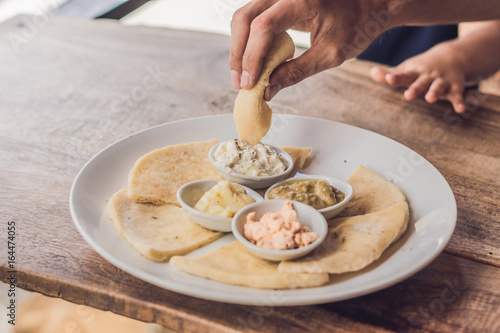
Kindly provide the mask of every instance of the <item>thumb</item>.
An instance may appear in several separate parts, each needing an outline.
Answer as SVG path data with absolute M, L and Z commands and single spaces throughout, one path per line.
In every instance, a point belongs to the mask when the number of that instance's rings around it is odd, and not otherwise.
M 282 64 L 275 69 L 270 76 L 269 85 L 266 89 L 264 95 L 264 99 L 268 101 L 272 99 L 281 89 L 288 87 L 324 70 L 338 66 L 346 60 L 346 57 L 342 51 L 330 44 L 324 43 L 316 43 L 298 57 Z

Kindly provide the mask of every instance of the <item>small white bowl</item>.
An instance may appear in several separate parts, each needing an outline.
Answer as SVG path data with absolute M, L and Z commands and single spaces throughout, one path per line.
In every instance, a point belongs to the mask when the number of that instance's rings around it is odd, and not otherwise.
M 177 193 L 177 199 L 181 206 L 185 211 L 191 220 L 204 227 L 211 230 L 226 232 L 231 232 L 231 224 L 232 218 L 216 216 L 194 209 L 195 205 L 202 196 L 220 181 L 216 180 L 200 180 L 188 183 L 182 186 Z M 256 202 L 263 201 L 262 196 L 248 187 L 242 186 L 246 191 L 247 194 L 256 200 Z
M 251 188 L 258 189 L 267 187 L 285 178 L 289 175 L 292 170 L 294 165 L 293 160 L 290 155 L 281 149 L 277 147 L 270 145 L 266 144 L 278 153 L 284 160 L 287 166 L 284 172 L 276 175 L 268 176 L 251 176 L 239 174 L 235 172 L 228 171 L 223 167 L 218 164 L 214 156 L 215 152 L 220 145 L 224 143 L 224 141 L 213 146 L 209 152 L 209 159 L 210 161 L 221 175 L 228 180 Z
M 237 240 L 241 242 L 251 253 L 262 258 L 273 261 L 292 260 L 304 256 L 309 253 L 322 243 L 327 236 L 328 226 L 325 217 L 311 206 L 296 201 L 276 199 L 277 200 L 266 200 L 254 203 L 243 208 L 234 216 L 232 223 L 232 231 Z M 310 229 L 318 234 L 318 239 L 312 243 L 302 248 L 285 250 L 274 250 L 261 248 L 246 239 L 244 235 L 244 225 L 246 222 L 247 213 L 256 212 L 255 219 L 258 220 L 267 212 L 277 212 L 281 211 L 286 201 L 292 202 L 294 207 L 298 214 L 298 218 L 302 225 L 306 226 Z
M 270 187 L 266 192 L 264 198 L 269 201 L 268 195 L 271 190 L 279 186 L 287 184 L 293 183 L 300 180 L 325 180 L 332 186 L 341 191 L 345 193 L 345 198 L 341 202 L 326 208 L 319 209 L 318 211 L 324 215 L 326 219 L 331 219 L 341 213 L 351 199 L 354 193 L 353 187 L 348 183 L 336 178 L 318 175 L 303 175 L 299 176 L 293 177 L 277 183 Z

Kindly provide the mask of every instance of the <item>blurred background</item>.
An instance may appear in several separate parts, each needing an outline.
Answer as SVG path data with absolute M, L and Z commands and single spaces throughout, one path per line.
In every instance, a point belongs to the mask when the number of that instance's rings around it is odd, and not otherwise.
M 44 13 L 92 19 L 97 18 L 104 18 L 117 20 L 124 25 L 137 25 L 201 31 L 230 35 L 230 21 L 234 12 L 250 0 L 184 0 L 180 1 L 172 0 L 131 0 L 127 1 L 119 0 L 0 0 L 0 22 L 19 14 L 32 14 L 43 15 Z M 289 33 L 297 46 L 306 47 L 310 45 L 308 33 L 293 31 Z

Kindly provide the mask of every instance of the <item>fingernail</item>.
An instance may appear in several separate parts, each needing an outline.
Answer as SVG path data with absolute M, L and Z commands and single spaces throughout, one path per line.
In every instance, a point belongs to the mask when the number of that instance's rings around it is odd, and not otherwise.
M 241 77 L 241 79 L 240 84 L 241 88 L 247 88 L 250 82 L 250 76 L 248 72 L 247 71 L 243 71 Z
M 279 83 L 276 83 L 272 85 L 268 88 L 269 90 L 269 99 L 267 100 L 270 100 L 280 91 L 282 87 Z
M 239 73 L 237 71 L 233 70 L 231 70 L 231 81 L 233 88 L 238 89 L 240 88 L 240 82 Z
M 455 109 L 457 113 L 464 113 L 466 110 L 466 108 L 464 104 L 460 103 L 458 104 L 457 104 Z

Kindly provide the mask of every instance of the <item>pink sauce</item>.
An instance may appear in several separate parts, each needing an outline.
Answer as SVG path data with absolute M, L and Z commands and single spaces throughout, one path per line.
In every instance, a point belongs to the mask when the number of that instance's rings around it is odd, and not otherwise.
M 312 231 L 307 227 L 302 225 L 298 219 L 296 210 L 293 207 L 292 203 L 287 201 L 284 206 L 281 212 L 276 213 L 272 212 L 265 213 L 259 221 L 254 221 L 255 212 L 247 214 L 247 221 L 244 226 L 244 236 L 251 242 L 262 248 L 280 250 L 300 248 L 308 245 L 315 241 L 318 237 L 317 233 Z

